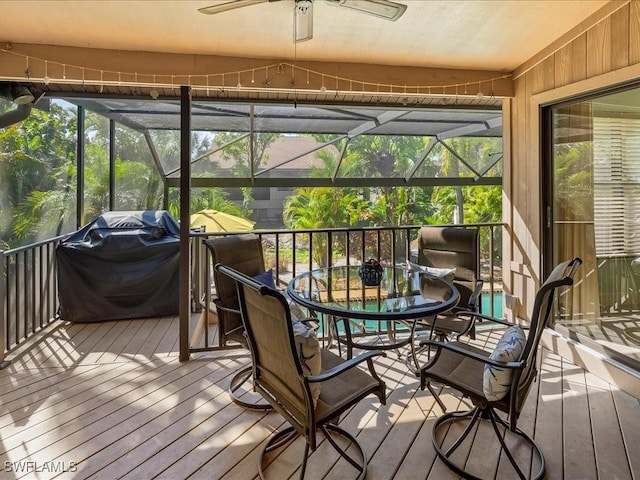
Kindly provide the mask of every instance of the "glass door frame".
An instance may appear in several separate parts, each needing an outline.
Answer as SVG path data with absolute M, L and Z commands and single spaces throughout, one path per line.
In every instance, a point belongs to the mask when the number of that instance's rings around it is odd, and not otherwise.
M 555 188 L 554 175 L 553 110 L 582 102 L 593 100 L 625 91 L 636 89 L 640 90 L 640 78 L 625 83 L 601 88 L 582 94 L 541 104 L 539 106 L 541 170 L 540 196 L 542 204 L 540 217 L 541 221 L 542 267 L 543 279 L 551 272 L 556 262 L 554 246 L 554 200 Z M 608 348 L 603 347 L 600 343 L 569 327 L 558 323 L 549 325 L 549 327 L 566 337 L 590 348 L 637 371 L 640 371 L 640 361 Z

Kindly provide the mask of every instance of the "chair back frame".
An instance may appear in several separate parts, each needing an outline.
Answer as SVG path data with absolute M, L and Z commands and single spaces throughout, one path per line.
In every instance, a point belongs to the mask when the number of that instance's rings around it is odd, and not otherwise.
M 281 293 L 225 265 L 216 264 L 215 270 L 236 283 L 239 300 L 248 346 L 251 351 L 254 387 L 295 429 L 298 433 L 310 439 L 310 444 L 315 445 L 316 420 L 315 409 L 309 384 L 304 374 L 296 348 L 291 315 L 287 300 Z M 289 382 L 283 382 L 281 378 L 287 378 Z M 262 342 L 258 339 L 269 339 Z
M 291 312 L 286 297 L 279 292 L 225 265 L 216 264 L 214 269 L 236 282 L 242 318 L 248 345 L 252 355 L 252 368 L 254 388 L 287 420 L 293 430 L 306 439 L 305 456 L 305 466 L 308 449 L 315 450 L 317 446 L 317 430 L 322 431 L 329 442 L 347 461 L 360 470 L 361 478 L 366 472 L 366 456 L 356 440 L 335 424 L 339 416 L 369 394 L 375 394 L 383 405 L 386 401 L 385 383 L 376 374 L 372 359 L 376 356 L 384 356 L 384 352 L 365 352 L 349 360 L 344 360 L 328 350 L 320 350 L 322 369 L 319 374 L 307 376 L 303 368 L 302 348 L 298 353 Z M 336 432 L 349 440 L 361 455 L 364 463 L 360 466 L 331 439 L 330 431 Z M 311 383 L 321 383 L 323 387 L 316 405 L 310 388 Z M 363 362 L 367 363 L 368 373 L 358 368 Z M 340 383 L 332 380 L 339 376 L 343 378 Z M 340 388 L 341 395 L 335 395 L 336 388 Z M 274 437 L 270 442 L 280 443 Z M 284 435 L 285 430 L 276 435 Z M 348 383 L 351 378 L 353 385 Z
M 544 329 L 547 327 L 553 311 L 555 294 L 560 287 L 573 285 L 573 278 L 582 261 L 579 257 L 558 264 L 549 275 L 536 294 L 530 323 L 528 327 L 529 332 L 521 356 L 521 360 L 524 364 L 523 368 L 515 370 L 513 375 L 509 398 L 509 409 L 510 421 L 515 424 L 529 389 L 537 374 L 537 351 Z
M 479 229 L 470 227 L 432 226 L 425 226 L 420 229 L 418 240 L 418 264 L 438 268 L 455 268 L 455 276 L 453 282 L 460 292 L 460 300 L 456 309 L 472 310 L 477 311 L 479 307 L 479 296 L 481 287 L 479 249 Z
M 251 277 L 264 272 L 265 268 L 262 245 L 258 236 L 254 234 L 242 234 L 229 236 L 209 238 L 203 242 L 211 253 L 213 265 L 222 263 Z M 238 295 L 235 281 L 227 276 L 220 274 L 214 267 L 213 272 L 214 283 L 216 288 L 216 294 L 213 300 L 218 314 L 218 348 L 226 348 L 230 340 L 245 345 L 246 341 L 240 311 Z

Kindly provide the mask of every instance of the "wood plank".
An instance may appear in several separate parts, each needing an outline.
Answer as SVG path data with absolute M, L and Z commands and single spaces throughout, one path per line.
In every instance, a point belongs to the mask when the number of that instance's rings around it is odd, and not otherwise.
M 250 437 L 262 438 L 270 433 L 270 429 L 265 427 L 259 420 L 263 414 L 246 410 L 232 403 L 228 403 L 218 414 L 209 417 L 190 430 L 171 444 L 171 448 L 166 449 L 151 459 L 127 473 L 122 479 L 157 478 L 164 478 L 169 479 L 182 478 L 201 468 L 212 457 L 241 437 L 243 442 L 255 440 Z
M 622 480 L 632 478 L 627 458 L 623 437 L 616 410 L 611 385 L 586 372 L 585 377 L 589 403 L 593 436 L 593 443 L 597 468 L 598 478 L 607 479 L 613 478 Z
M 608 17 L 591 28 L 587 33 L 587 78 L 596 76 L 611 70 L 611 19 Z
M 143 423 L 149 412 L 148 406 L 155 403 L 155 396 L 152 392 L 162 392 L 162 383 L 154 382 L 128 390 L 129 394 L 114 390 L 115 397 L 111 397 L 112 391 L 106 391 L 101 397 L 109 399 L 108 403 L 104 403 L 102 408 L 93 412 L 88 418 L 73 421 L 63 425 L 59 430 L 61 434 L 58 438 L 51 436 L 39 437 L 34 444 L 36 448 L 30 455 L 38 455 L 56 461 L 68 461 L 72 459 L 80 464 L 86 459 L 109 444 L 121 438 L 120 432 L 131 433 Z M 177 361 L 172 364 L 165 364 L 161 370 L 163 381 L 178 383 L 183 380 L 170 372 L 181 369 Z
M 95 359 L 96 363 L 112 363 L 116 357 L 112 353 L 108 353 L 114 348 L 114 344 L 123 332 L 125 330 L 132 324 L 133 320 L 117 320 L 112 322 L 108 322 L 106 323 L 112 325 L 112 327 L 107 336 L 106 334 L 104 340 L 96 350 L 97 359 Z
M 482 478 L 493 478 L 498 469 L 500 460 L 501 446 L 498 438 L 495 434 L 489 421 L 480 421 L 473 437 L 472 443 L 469 447 L 469 455 L 465 465 L 465 470 L 472 474 Z
M 172 326 L 172 317 L 164 317 L 158 319 L 152 328 L 150 324 L 151 331 L 146 335 L 133 358 L 137 361 L 143 361 L 152 357 L 159 343 L 162 339 L 167 330 Z
M 179 316 L 173 316 L 163 337 L 158 343 L 153 354 L 155 356 L 166 357 L 178 354 L 174 346 L 178 340 L 179 334 Z
M 21 397 L 25 397 L 39 390 L 46 389 L 52 392 L 52 388 L 75 373 L 88 369 L 96 368 L 98 365 L 90 365 L 86 366 L 78 366 L 78 370 L 71 372 L 67 369 L 62 367 L 39 370 L 17 370 L 8 383 L 2 387 L 1 406 L 6 407 L 7 403 Z M 8 370 L 14 369 L 12 364 Z
M 419 378 L 407 375 L 401 379 L 402 384 L 396 387 L 396 393 L 391 400 L 402 409 L 388 421 L 390 428 L 386 435 L 382 438 L 375 450 L 370 454 L 368 468 L 370 475 L 380 479 L 393 479 L 402 460 L 402 456 L 398 454 L 409 449 L 433 407 L 435 401 L 431 395 L 419 390 Z M 368 435 L 370 430 L 378 430 L 379 426 L 371 425 L 361 435 Z M 381 407 L 382 418 L 386 409 Z
M 629 39 L 630 41 L 629 21 L 630 9 L 628 4 L 622 7 L 611 15 L 611 39 L 610 46 L 611 50 L 609 54 L 611 61 L 611 69 L 617 69 L 629 66 Z
M 159 321 L 159 318 L 146 318 L 144 319 L 137 319 L 133 321 L 136 323 L 140 323 L 139 327 L 134 334 L 130 335 L 129 341 L 124 348 L 118 357 L 118 361 L 123 361 L 123 357 L 130 358 L 135 360 L 138 352 L 146 341 L 155 328 Z
M 65 332 L 68 327 L 69 335 L 68 339 L 61 339 L 57 349 L 54 354 L 49 357 L 43 362 L 41 362 L 41 366 L 51 366 L 56 367 L 61 365 L 71 367 L 83 361 L 85 354 L 92 351 L 96 344 L 100 341 L 102 336 L 96 334 L 103 327 L 98 323 L 91 323 L 87 324 L 71 324 L 67 327 L 64 327 Z M 73 334 L 77 329 L 80 329 L 77 334 Z
M 542 449 L 548 472 L 556 472 L 557 478 L 562 478 L 563 472 L 563 446 L 562 395 L 563 391 L 562 374 L 562 359 L 548 350 L 543 349 L 543 362 L 541 366 L 538 407 L 536 418 L 536 427 L 534 439 Z
M 426 419 L 406 451 L 402 455 L 402 460 L 395 473 L 395 479 L 417 480 L 432 477 L 431 473 L 434 469 L 443 468 L 443 463 L 437 459 L 437 455 L 432 445 L 432 429 L 436 419 L 444 413 L 429 393 L 415 396 L 415 401 L 418 405 L 426 414 Z M 435 390 L 450 411 L 455 411 L 460 408 L 461 401 L 460 397 L 448 394 L 436 386 Z
M 75 343 L 79 343 L 87 336 L 87 332 L 82 332 L 87 328 L 88 324 L 72 324 L 64 323 L 57 327 L 51 334 L 46 336 L 43 342 L 42 348 L 38 349 L 35 355 L 27 355 L 17 358 L 15 363 L 20 362 L 24 368 L 39 368 L 46 364 L 49 359 L 48 365 L 53 366 L 60 366 L 63 364 L 56 364 L 61 355 L 65 355 L 64 352 L 70 349 L 75 349 Z M 73 347 L 67 347 L 67 344 L 72 341 L 74 342 Z
M 571 66 L 572 74 L 572 80 L 570 83 L 578 82 L 587 78 L 587 33 L 585 32 L 574 40 L 571 45 L 572 49 L 572 68 Z
M 553 57 L 550 57 L 540 63 L 541 71 L 541 75 L 542 75 L 540 88 L 544 91 L 550 90 L 555 88 L 555 62 Z
M 164 390 L 169 394 L 162 398 L 156 397 L 158 402 L 150 406 L 146 414 L 141 411 L 137 415 L 145 415 L 147 421 L 138 428 L 135 435 L 120 436 L 112 429 L 107 432 L 111 443 L 84 460 L 80 465 L 80 472 L 83 477 L 92 478 L 108 477 L 117 478 L 128 473 L 136 466 L 152 458 L 164 449 L 171 448 L 172 443 L 184 435 L 199 420 L 219 413 L 229 402 L 226 391 L 219 382 L 230 374 L 230 370 L 217 368 L 213 365 L 200 362 L 194 362 L 197 366 L 191 373 L 178 379 Z M 180 395 L 181 401 L 176 404 L 175 393 Z
M 156 382 L 161 384 L 159 380 L 180 366 L 177 360 L 154 369 L 134 368 L 108 379 L 109 366 L 104 366 L 102 375 L 91 375 L 90 380 L 108 377 L 97 386 L 91 389 L 83 388 L 75 389 L 65 398 L 50 405 L 45 402 L 35 415 L 29 417 L 32 439 L 29 450 L 24 450 L 22 436 L 27 434 L 21 430 L 21 424 L 11 428 L 3 428 L 3 439 L 15 434 L 19 441 L 11 457 L 23 454 L 25 459 L 41 451 L 49 459 L 53 459 L 65 452 L 66 447 L 76 441 L 84 445 L 87 435 L 93 436 L 95 423 L 100 428 L 109 428 L 114 424 L 109 422 L 100 423 L 102 419 L 116 412 L 122 411 L 124 403 L 128 398 L 136 398 L 143 395 L 146 388 L 156 388 Z M 135 412 L 120 412 L 131 415 Z
M 19 388 L 14 391 L 13 399 L 3 402 L 1 413 L 11 422 L 6 424 L 0 424 L 3 430 L 3 438 L 9 438 L 14 424 L 24 435 L 24 429 L 33 424 L 57 414 L 48 412 L 56 409 L 59 402 L 68 405 L 68 399 L 77 400 L 74 393 L 90 390 L 111 379 L 122 375 L 128 371 L 135 369 L 135 365 L 129 364 L 123 364 L 113 368 L 107 373 L 101 372 L 97 365 L 91 366 L 82 366 L 73 372 L 65 372 L 62 377 L 53 379 L 47 378 L 45 383 L 33 384 L 23 390 Z M 124 378 L 123 383 L 129 380 Z
M 634 2 L 636 1 L 630 3 L 629 8 L 629 65 L 640 63 L 640 2 Z
M 590 420 L 590 414 L 585 381 L 585 371 L 571 364 L 562 370 L 563 388 L 562 402 L 563 412 L 562 416 L 564 468 L 565 478 L 581 479 L 590 478 L 597 478 L 598 473 L 596 469 L 595 454 L 593 446 L 592 430 L 585 427 Z
M 640 430 L 637 425 L 640 408 L 640 401 L 624 392 L 613 387 L 612 392 L 620 429 L 622 433 L 627 459 L 632 475 L 634 479 L 640 478 Z
M 573 82 L 573 68 L 572 70 L 573 62 L 573 44 L 571 43 L 564 46 L 554 54 L 554 82 L 556 86 L 563 86 Z
M 527 88 L 528 96 L 534 95 L 540 92 L 545 91 L 543 86 L 545 82 L 544 79 L 545 74 L 545 70 L 542 64 L 542 62 L 534 67 L 531 71 L 527 73 Z
M 122 328 L 122 321 L 112 321 L 108 322 L 105 322 L 100 325 L 101 337 L 98 341 L 84 357 L 83 362 L 88 363 L 99 363 L 104 353 L 112 343 L 120 328 Z
M 264 416 L 261 420 L 258 428 L 253 428 L 229 444 L 188 478 L 193 479 L 209 480 L 213 477 L 223 480 L 237 480 L 258 479 L 258 465 L 260 453 L 273 432 L 286 426 L 281 416 L 272 412 Z
M 106 352 L 100 359 L 100 363 L 110 363 L 118 361 L 126 361 L 126 358 L 120 359 L 120 355 L 124 352 L 127 345 L 130 342 L 131 338 L 136 336 L 139 329 L 142 325 L 140 321 L 134 320 L 129 320 L 118 324 L 118 329 L 113 332 L 117 334 Z

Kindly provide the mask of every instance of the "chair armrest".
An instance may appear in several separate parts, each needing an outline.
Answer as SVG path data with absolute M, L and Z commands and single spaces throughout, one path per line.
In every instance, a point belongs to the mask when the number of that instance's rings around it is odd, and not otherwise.
M 485 364 L 487 364 L 498 367 L 510 369 L 520 369 L 524 367 L 525 361 L 503 362 L 492 359 L 487 356 L 481 355 L 473 351 L 468 350 L 458 345 L 449 342 L 445 342 L 429 340 L 419 342 L 421 346 L 434 346 L 438 349 L 443 349 L 451 351 Z M 433 362 L 437 362 L 438 353 L 436 352 L 433 358 Z M 427 369 L 432 362 L 430 361 L 425 367 Z
M 473 317 L 466 319 L 457 315 L 457 313 L 451 312 L 446 312 L 443 314 L 439 314 L 434 317 L 432 323 L 433 331 L 438 332 L 447 332 L 455 334 L 458 339 L 463 335 L 469 334 L 474 328 L 475 322 Z M 451 318 L 466 321 L 466 326 L 462 329 L 458 329 L 460 325 L 465 325 L 462 321 L 453 329 L 447 327 L 445 320 Z
M 469 305 L 470 309 L 475 311 L 479 311 L 479 299 L 482 292 L 483 284 L 483 280 L 479 280 L 476 282 L 476 286 L 473 292 L 469 298 Z
M 314 330 L 318 330 L 319 329 L 319 325 L 317 319 L 312 317 L 303 317 L 301 318 L 297 318 L 297 320 Z
M 216 309 L 221 311 L 236 314 L 241 315 L 241 311 L 238 309 L 234 309 L 226 307 L 221 305 L 220 301 L 216 298 L 215 298 L 211 300 L 213 301 L 213 302 L 216 307 Z
M 518 326 L 526 330 L 526 329 L 530 328 L 528 326 L 516 324 L 496 317 L 494 317 L 477 312 L 469 310 L 463 310 L 456 312 L 456 316 L 466 316 L 473 317 L 478 319 L 485 320 L 500 324 L 506 326 Z
M 372 375 L 376 378 L 378 378 L 373 367 L 372 357 L 381 356 L 386 357 L 386 352 L 381 352 L 367 351 L 341 363 L 338 365 L 320 374 L 306 377 L 310 383 L 314 383 L 326 381 L 339 375 L 346 371 L 351 369 L 364 362 L 367 361 Z

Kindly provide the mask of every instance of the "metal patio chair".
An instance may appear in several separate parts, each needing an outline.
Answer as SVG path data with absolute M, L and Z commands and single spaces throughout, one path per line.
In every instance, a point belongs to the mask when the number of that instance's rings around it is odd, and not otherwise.
M 239 303 L 235 281 L 213 269 L 213 273 L 215 288 L 215 294 L 212 299 L 216 309 L 218 320 L 218 342 L 217 349 L 227 349 L 248 348 L 243 324 L 239 307 Z M 258 236 L 254 234 L 241 234 L 207 239 L 203 242 L 212 255 L 214 265 L 218 263 L 223 263 L 252 277 L 260 275 L 265 273 L 265 268 L 262 245 Z M 252 366 L 248 365 L 237 372 L 231 380 L 228 391 L 233 402 L 245 408 L 261 410 L 270 410 L 271 406 L 260 398 L 258 402 L 243 400 L 241 394 L 253 389 L 250 384 Z
M 479 229 L 470 227 L 451 227 L 425 226 L 420 229 L 418 240 L 418 262 L 419 266 L 427 267 L 431 271 L 449 272 L 447 277 L 459 291 L 460 299 L 457 305 L 448 312 L 442 313 L 433 318 L 426 318 L 415 322 L 413 328 L 419 330 L 429 330 L 429 338 L 444 340 L 453 338 L 458 339 L 463 335 L 469 334 L 473 339 L 475 335 L 474 318 L 460 318 L 454 314 L 459 310 L 480 312 L 480 298 L 483 282 L 480 278 L 479 245 Z M 419 369 L 418 355 L 426 349 L 417 347 L 416 343 L 412 343 L 410 352 L 411 358 L 407 365 Z
M 485 422 L 490 423 L 503 451 L 520 479 L 530 478 L 539 479 L 543 477 L 545 469 L 543 453 L 531 437 L 517 427 L 517 422 L 531 385 L 537 375 L 536 356 L 541 336 L 550 319 L 554 304 L 554 297 L 558 288 L 572 286 L 575 273 L 582 261 L 577 257 L 556 266 L 536 294 L 530 325 L 526 328 L 474 312 L 462 312 L 463 316 L 481 318 L 507 327 L 495 350 L 491 352 L 457 341 L 428 340 L 422 343 L 434 349 L 434 353 L 428 364 L 420 370 L 421 389 L 428 388 L 445 413 L 446 407 L 432 387 L 430 382 L 435 381 L 452 388 L 469 398 L 473 406 L 470 410 L 446 413 L 434 423 L 432 433 L 432 442 L 439 458 L 452 470 L 465 478 L 472 479 L 481 478 L 467 471 L 451 457 L 470 438 L 472 442 L 478 428 Z M 529 447 L 532 453 L 531 464 L 527 461 L 518 463 L 514 454 L 507 444 L 515 435 Z M 450 444 L 445 447 L 446 433 L 453 430 L 448 427 L 457 422 L 466 423 L 462 433 Z M 473 447 L 467 443 L 469 450 Z
M 315 451 L 318 445 L 317 432 L 322 432 L 331 446 L 356 470 L 358 479 L 364 478 L 367 470 L 367 459 L 365 453 L 354 436 L 338 426 L 339 416 L 370 394 L 375 395 L 383 405 L 386 401 L 385 383 L 376 375 L 373 363 L 373 357 L 384 352 L 366 352 L 347 361 L 326 349 L 317 348 L 322 361 L 317 374 L 309 374 L 305 372 L 307 357 L 297 351 L 297 341 L 287 299 L 279 292 L 227 266 L 217 264 L 214 269 L 237 282 L 240 306 L 253 362 L 252 371 L 254 387 L 290 425 L 272 435 L 260 453 L 259 472 L 261 478 L 265 478 L 265 456 L 287 446 L 298 437 L 303 437 L 305 441 L 303 460 L 300 469 L 300 479 L 304 478 L 309 455 Z M 336 440 L 336 435 L 347 441 L 347 446 L 341 446 Z M 358 366 L 364 362 L 368 365 L 368 372 Z M 314 397 L 313 391 L 314 385 L 319 387 Z

